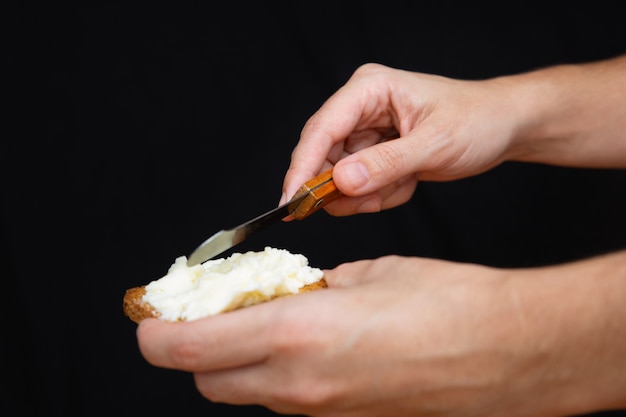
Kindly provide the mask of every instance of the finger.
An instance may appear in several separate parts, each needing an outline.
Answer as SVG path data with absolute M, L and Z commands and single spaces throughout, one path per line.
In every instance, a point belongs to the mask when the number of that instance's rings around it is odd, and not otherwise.
M 335 163 L 341 159 L 349 155 L 360 151 L 361 150 L 388 140 L 397 138 L 397 131 L 393 128 L 377 128 L 369 128 L 352 132 L 349 136 L 345 138 L 342 149 L 343 153 L 340 158 L 335 159 Z
M 351 135 L 361 120 L 365 107 L 371 107 L 371 101 L 366 97 L 370 90 L 359 87 L 360 79 L 353 76 L 349 81 L 327 100 L 305 124 L 302 130 L 299 142 L 292 152 L 290 166 L 286 174 L 283 187 L 283 195 L 281 199 L 281 204 L 287 202 L 296 192 L 301 185 L 322 171 L 331 167 L 344 152 L 343 145 L 338 145 Z
M 225 403 L 237 405 L 256 404 L 264 404 L 267 397 L 260 392 L 261 389 L 268 389 L 272 381 L 267 380 L 262 363 L 248 366 L 210 372 L 204 372 L 194 373 L 194 379 L 197 390 L 206 398 L 214 402 Z
M 325 207 L 326 212 L 334 216 L 346 216 L 358 213 L 372 213 L 377 212 L 398 206 L 407 202 L 413 194 L 417 185 L 417 179 L 415 175 L 409 175 L 387 186 L 380 190 L 363 196 L 355 197 L 341 197 Z
M 334 370 L 338 367 L 328 364 L 331 347 L 338 342 L 329 324 L 337 321 L 335 306 L 342 305 L 344 293 L 330 288 L 280 299 L 281 317 L 273 323 L 272 338 L 273 351 L 264 360 L 244 366 L 195 373 L 196 385 L 199 391 L 208 398 L 214 401 L 238 404 L 260 404 L 269 406 L 278 404 L 282 407 L 287 407 L 298 402 L 313 400 L 314 396 L 310 395 L 311 381 L 317 378 L 322 370 Z M 290 408 L 280 408 L 286 413 Z
M 325 270 L 324 275 L 326 281 L 330 287 L 342 288 L 365 284 L 367 282 L 372 280 L 368 271 L 374 264 L 374 260 L 360 260 L 358 261 L 344 263 L 339 265 L 333 269 Z
M 281 414 L 309 414 L 323 408 L 315 399 L 314 393 L 310 387 L 301 387 L 308 383 L 302 380 L 306 378 L 299 370 L 290 371 L 272 365 L 268 363 L 220 371 L 194 374 L 194 379 L 197 390 L 206 398 L 213 402 L 237 405 L 261 405 Z M 303 396 L 302 392 L 309 393 Z
M 280 298 L 267 302 L 193 321 L 169 323 L 156 319 L 147 319 L 142 321 L 137 328 L 137 336 L 141 353 L 148 362 L 156 366 L 193 372 L 203 372 L 248 366 L 262 362 L 272 355 L 275 344 L 276 333 L 280 328 L 280 322 L 287 326 L 292 319 L 306 313 L 306 309 L 313 310 L 321 301 L 315 297 L 325 296 L 324 291 L 314 291 Z M 301 317 L 297 324 L 303 323 Z
M 388 255 L 373 259 L 369 259 L 343 263 L 332 269 L 324 271 L 325 280 L 330 288 L 339 288 L 354 287 L 352 293 L 354 296 L 356 290 L 368 284 L 385 280 L 389 282 L 398 278 L 403 278 L 410 277 L 416 274 L 417 268 L 423 269 L 425 266 L 432 265 L 434 261 L 418 258 L 411 258 L 411 262 L 406 262 L 406 258 L 395 255 Z M 386 282 L 385 288 L 391 288 Z M 409 278 L 409 281 L 415 282 L 416 280 Z
M 336 164 L 333 175 L 336 186 L 349 196 L 359 196 L 368 194 L 381 189 L 395 182 L 402 182 L 403 178 L 411 177 L 423 170 L 427 170 L 434 166 L 445 164 L 446 162 L 440 155 L 448 155 L 445 149 L 449 142 L 442 134 L 433 132 L 423 136 L 421 129 L 416 129 L 411 135 L 379 143 L 363 149 L 343 159 Z M 437 160 L 432 159 L 438 154 Z
M 285 177 L 283 188 L 283 196 L 280 204 L 286 203 L 294 195 L 301 185 L 332 165 L 328 158 L 334 147 L 334 153 L 341 153 L 341 148 L 337 149 L 335 145 L 348 135 L 352 128 L 348 118 L 337 121 L 330 111 L 338 105 L 332 97 L 321 109 L 308 120 L 303 129 L 300 140 L 292 152 L 291 162 Z
M 241 405 L 262 405 L 268 407 L 280 407 L 274 410 L 284 413 L 300 411 L 284 397 L 288 396 L 286 392 L 289 388 L 285 380 L 281 377 L 282 373 L 273 371 L 273 368 L 264 363 L 243 367 L 211 372 L 194 373 L 194 379 L 197 390 L 206 398 L 213 402 Z M 281 396 L 284 400 L 276 402 L 277 396 Z
M 137 329 L 137 336 L 141 353 L 149 363 L 160 367 L 190 371 L 206 371 L 247 365 L 260 362 L 268 355 L 267 332 L 273 311 L 269 303 L 266 305 L 257 305 L 238 310 L 188 322 L 169 323 L 156 319 L 148 319 L 141 322 Z
M 313 395 L 306 397 L 299 395 L 297 386 L 302 379 L 302 375 L 289 375 L 298 371 L 288 372 L 277 370 L 275 366 L 265 363 L 221 371 L 194 374 L 194 379 L 197 390 L 206 398 L 213 402 L 237 405 L 261 405 L 281 414 L 309 414 L 319 407 L 313 402 Z

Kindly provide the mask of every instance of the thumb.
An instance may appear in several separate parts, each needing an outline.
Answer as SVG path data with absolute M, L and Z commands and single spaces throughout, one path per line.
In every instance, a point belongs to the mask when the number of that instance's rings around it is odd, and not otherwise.
M 401 137 L 374 145 L 363 149 L 338 161 L 333 170 L 333 178 L 339 189 L 345 194 L 352 197 L 365 195 L 379 190 L 416 172 L 415 154 L 415 150 L 411 148 L 409 139 Z

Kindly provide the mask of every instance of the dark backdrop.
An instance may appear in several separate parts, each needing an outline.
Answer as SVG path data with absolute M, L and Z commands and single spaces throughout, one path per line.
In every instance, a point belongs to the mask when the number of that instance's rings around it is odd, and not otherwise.
M 4 288 L 2 354 L 3 401 L 11 414 L 59 416 L 163 415 L 274 415 L 260 406 L 236 407 L 213 404 L 199 396 L 189 374 L 150 367 L 138 353 L 134 324 L 123 315 L 121 303 L 125 290 L 162 276 L 176 257 L 187 253 L 216 231 L 239 223 L 277 205 L 291 151 L 307 118 L 363 63 L 376 62 L 407 69 L 470 79 L 520 72 L 552 64 L 600 59 L 626 52 L 626 27 L 621 4 L 597 9 L 588 3 L 550 10 L 508 3 L 488 8 L 433 2 L 386 1 L 352 6 L 307 2 L 302 5 L 219 4 L 213 7 L 127 6 L 23 8 L 7 14 L 6 87 L 6 122 L 1 147 L 2 178 L 1 249 Z M 322 212 L 303 222 L 276 225 L 237 248 L 258 250 L 269 244 L 305 254 L 314 266 L 329 268 L 343 262 L 393 253 L 436 257 L 504 266 L 528 266 L 559 262 L 626 247 L 626 171 L 570 169 L 508 163 L 484 175 L 452 183 L 422 183 L 410 204 L 382 213 L 335 219 Z

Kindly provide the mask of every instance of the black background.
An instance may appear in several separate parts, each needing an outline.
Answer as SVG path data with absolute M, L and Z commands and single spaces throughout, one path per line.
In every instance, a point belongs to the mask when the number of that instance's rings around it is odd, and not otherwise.
M 2 186 L 1 249 L 3 265 L 2 397 L 10 415 L 85 416 L 138 415 L 164 416 L 235 415 L 275 415 L 260 406 L 238 407 L 210 403 L 199 395 L 189 374 L 150 367 L 138 353 L 134 324 L 122 314 L 123 291 L 164 275 L 175 257 L 187 254 L 212 233 L 248 219 L 276 206 L 290 155 L 305 121 L 362 63 L 377 62 L 400 68 L 470 79 L 515 73 L 553 64 L 601 59 L 626 52 L 626 28 L 620 3 L 611 8 L 587 3 L 552 9 L 509 3 L 487 7 L 428 2 L 385 1 L 378 3 L 233 4 L 206 6 L 130 6 L 126 3 L 95 7 L 25 7 L 7 13 L 5 100 L 8 107 L 0 154 Z M 626 247 L 626 171 L 557 168 L 540 165 L 507 163 L 484 175 L 451 183 L 422 183 L 409 204 L 381 213 L 334 219 L 322 211 L 304 222 L 276 225 L 237 248 L 241 251 L 270 245 L 305 254 L 312 265 L 327 269 L 343 262 L 393 253 L 426 256 L 504 266 L 529 266 L 560 262 Z

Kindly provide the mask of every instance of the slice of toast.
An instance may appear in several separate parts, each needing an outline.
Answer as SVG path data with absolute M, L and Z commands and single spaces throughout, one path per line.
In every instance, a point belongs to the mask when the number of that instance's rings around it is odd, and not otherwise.
M 140 287 L 129 288 L 125 293 L 123 300 L 123 308 L 124 314 L 130 318 L 133 322 L 138 323 L 144 319 L 153 317 L 157 318 L 161 315 L 153 306 L 143 300 L 143 297 L 146 291 L 145 286 L 138 286 Z M 306 285 L 300 289 L 299 293 L 307 292 L 325 288 L 328 286 L 326 282 L 322 277 L 319 281 Z M 225 312 L 244 307 L 243 304 L 239 306 L 235 306 L 222 312 Z M 266 302 L 271 300 L 269 298 L 264 300 L 260 300 L 257 302 Z

